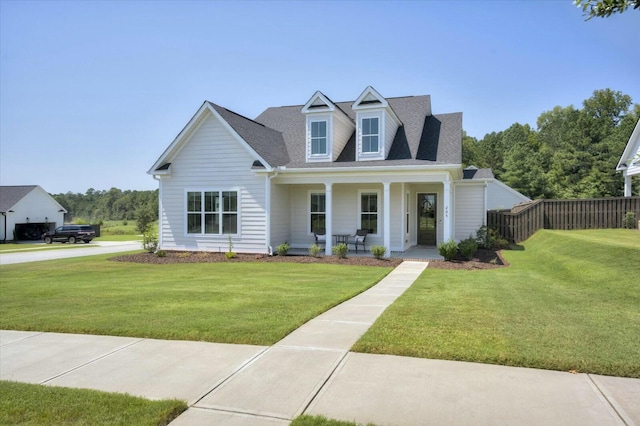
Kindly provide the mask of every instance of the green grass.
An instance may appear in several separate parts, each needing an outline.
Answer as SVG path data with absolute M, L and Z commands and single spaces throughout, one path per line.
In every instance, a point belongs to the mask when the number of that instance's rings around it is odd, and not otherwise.
M 107 235 L 101 234 L 101 236 L 94 239 L 93 241 L 97 242 L 104 241 L 142 241 L 142 235 L 134 235 L 130 234 L 122 235 Z
M 363 291 L 382 279 L 392 269 L 322 264 L 268 263 L 213 263 L 157 265 L 114 262 L 106 260 L 112 255 L 98 255 L 89 257 L 0 266 L 0 329 L 8 329 L 79 333 L 266 345 L 273 344 L 310 319 Z
M 75 389 L 0 381 L 0 424 L 7 425 L 148 425 L 166 425 L 187 408 L 186 403 L 178 400 L 168 400 L 152 401 L 124 394 L 109 393 L 91 390 Z
M 350 421 L 342 421 L 329 419 L 323 416 L 317 416 L 303 415 L 296 418 L 292 421 L 291 426 L 360 426 L 361 424 Z M 367 426 L 376 426 L 372 423 L 368 423 Z
M 632 377 L 640 377 L 640 245 L 640 233 L 632 230 L 545 231 L 538 232 L 523 244 L 524 250 L 502 252 L 512 266 L 506 268 L 478 271 L 466 271 L 427 269 L 407 292 L 392 305 L 354 346 L 354 351 L 476 362 Z
M 136 220 L 129 220 L 125 221 L 121 220 L 119 221 L 104 221 L 100 230 L 100 237 L 96 238 L 96 241 L 125 241 L 142 240 L 142 236 L 136 228 Z
M 39 243 L 31 244 L 4 244 L 0 245 L 0 253 L 14 253 L 29 252 L 46 250 L 67 249 L 73 248 L 92 247 L 92 245 L 81 242 L 77 244 L 59 243 L 46 244 L 43 242 Z

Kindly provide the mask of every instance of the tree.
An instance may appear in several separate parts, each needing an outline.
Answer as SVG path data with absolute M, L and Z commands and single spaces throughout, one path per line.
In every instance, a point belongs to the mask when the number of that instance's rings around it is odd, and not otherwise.
M 628 9 L 631 5 L 635 9 L 640 9 L 640 0 L 574 0 L 574 3 L 578 8 L 582 8 L 583 14 L 586 18 L 585 20 L 589 20 L 594 17 L 608 17 L 615 13 L 621 13 Z
M 136 228 L 140 233 L 145 234 L 149 228 L 157 218 L 157 211 L 154 211 L 151 204 L 142 204 L 135 210 Z
M 504 156 L 504 167 L 505 171 L 502 177 L 503 182 L 518 191 L 531 198 L 544 198 L 551 194 L 548 187 L 547 178 L 543 166 L 543 158 L 539 150 L 538 134 L 528 125 L 521 125 L 516 123 L 503 133 L 503 138 L 508 149 Z

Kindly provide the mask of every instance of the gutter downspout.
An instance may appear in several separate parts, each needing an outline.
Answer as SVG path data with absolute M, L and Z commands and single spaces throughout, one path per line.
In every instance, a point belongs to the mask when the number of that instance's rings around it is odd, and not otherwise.
M 265 201 L 266 219 L 266 247 L 268 251 L 269 256 L 273 256 L 273 249 L 271 245 L 271 183 L 272 179 L 278 176 L 279 172 L 276 167 L 274 175 L 267 174 L 267 178 L 265 182 L 265 195 L 266 203 Z
M 153 179 L 159 181 L 159 191 L 158 195 L 159 199 L 158 198 L 159 203 L 158 208 L 158 250 L 162 248 L 163 243 L 162 222 L 162 179 L 156 175 L 152 175 Z

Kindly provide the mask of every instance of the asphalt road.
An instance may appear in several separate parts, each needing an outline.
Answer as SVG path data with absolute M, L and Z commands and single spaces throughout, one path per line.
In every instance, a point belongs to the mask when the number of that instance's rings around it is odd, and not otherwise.
M 83 243 L 77 244 L 78 248 L 52 249 L 32 250 L 44 244 L 35 244 L 31 246 L 25 244 L 26 251 L 22 252 L 18 251 L 7 253 L 0 253 L 0 265 L 4 265 L 49 260 L 61 259 L 102 254 L 106 254 L 137 250 L 142 248 L 141 241 L 128 241 L 118 242 L 112 241 L 96 242 L 94 241 L 87 245 Z

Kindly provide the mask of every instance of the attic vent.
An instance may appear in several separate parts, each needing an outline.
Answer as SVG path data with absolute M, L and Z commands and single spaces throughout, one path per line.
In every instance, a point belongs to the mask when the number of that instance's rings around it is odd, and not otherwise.
M 156 171 L 159 171 L 168 170 L 171 165 L 171 163 L 165 163 L 156 169 Z
M 259 160 L 255 160 L 252 165 L 252 168 L 264 168 L 264 166 Z

